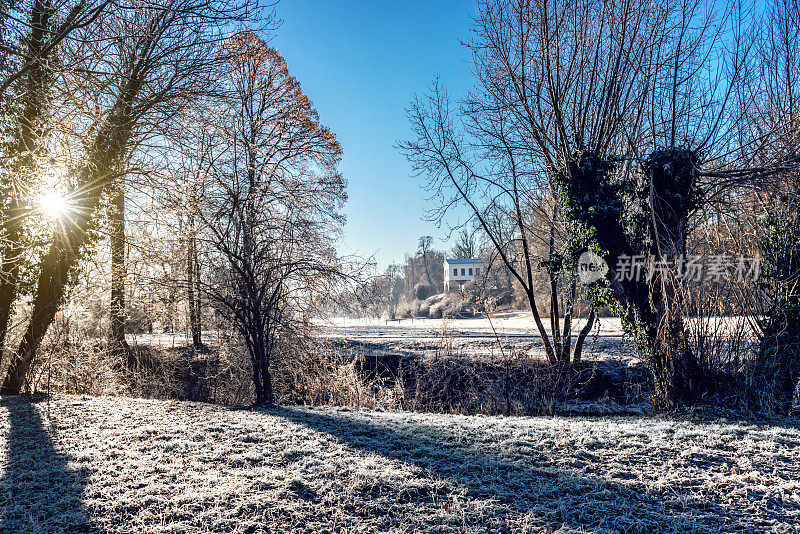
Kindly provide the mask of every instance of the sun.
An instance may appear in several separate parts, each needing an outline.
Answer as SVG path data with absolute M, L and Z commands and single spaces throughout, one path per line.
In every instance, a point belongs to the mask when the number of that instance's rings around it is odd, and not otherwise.
M 66 216 L 69 210 L 69 203 L 67 197 L 55 190 L 51 190 L 41 195 L 38 200 L 39 211 L 48 217 L 55 220 L 60 219 Z

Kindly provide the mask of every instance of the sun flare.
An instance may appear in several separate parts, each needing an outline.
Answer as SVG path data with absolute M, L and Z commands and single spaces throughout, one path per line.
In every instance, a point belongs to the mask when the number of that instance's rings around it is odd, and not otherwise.
M 38 201 L 39 209 L 41 213 L 52 219 L 61 219 L 66 215 L 69 209 L 68 199 L 61 193 L 53 190 L 45 193 L 40 196 Z

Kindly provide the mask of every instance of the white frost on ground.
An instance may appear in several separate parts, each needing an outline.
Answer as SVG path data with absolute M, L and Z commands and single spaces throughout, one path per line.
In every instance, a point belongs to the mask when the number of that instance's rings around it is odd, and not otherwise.
M 0 532 L 374 532 L 378 531 L 543 532 L 795 532 L 800 521 L 800 430 L 794 425 L 761 426 L 735 422 L 698 423 L 664 418 L 513 418 L 292 408 L 256 411 L 195 403 L 59 395 L 36 403 L 23 397 L 4 397 L 0 409 L 0 436 L 4 441 L 0 490 Z

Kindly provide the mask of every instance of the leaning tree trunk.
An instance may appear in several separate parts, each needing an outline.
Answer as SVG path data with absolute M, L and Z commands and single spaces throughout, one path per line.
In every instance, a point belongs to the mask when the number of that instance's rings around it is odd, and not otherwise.
M 2 255 L 2 276 L 0 276 L 0 358 L 5 354 L 6 340 L 14 303 L 16 299 L 20 273 L 20 258 L 22 251 L 19 246 L 21 238 L 19 230 L 19 220 L 15 221 L 8 221 L 4 224 L 3 243 L 0 249 L 0 255 Z M 18 218 L 19 207 L 8 210 L 6 216 L 12 219 Z M 15 198 L 11 201 L 16 204 Z
M 585 341 L 592 329 L 597 318 L 597 311 L 595 307 L 592 307 L 586 323 L 580 331 L 577 337 L 572 358 L 572 366 L 575 368 L 579 368 L 582 363 L 582 352 Z
M 28 373 L 40 345 L 64 297 L 70 273 L 77 264 L 84 247 L 88 243 L 94 213 L 100 205 L 103 194 L 113 184 L 114 176 L 113 171 L 124 156 L 131 134 L 130 105 L 123 97 L 136 98 L 135 87 L 130 87 L 118 100 L 103 127 L 98 133 L 89 151 L 87 159 L 89 163 L 82 168 L 79 175 L 80 187 L 71 194 L 71 202 L 74 207 L 69 214 L 70 219 L 55 232 L 49 249 L 42 260 L 30 321 L 18 349 L 12 359 L 0 392 L 7 394 L 18 394 L 25 385 Z
M 80 230 L 88 230 L 88 219 L 57 235 L 42 262 L 37 292 L 33 304 L 33 311 L 30 322 L 17 351 L 12 360 L 6 377 L 0 391 L 5 394 L 19 394 L 26 383 L 27 376 L 39 345 L 55 316 L 58 307 L 64 296 L 69 272 L 78 259 L 74 247 L 82 245 L 84 239 Z
M 0 357 L 4 356 L 7 335 L 13 308 L 17 295 L 20 276 L 20 262 L 24 249 L 22 245 L 22 225 L 26 211 L 20 203 L 19 183 L 24 183 L 37 169 L 36 156 L 41 150 L 41 142 L 44 132 L 41 124 L 47 108 L 51 76 L 48 56 L 53 53 L 45 50 L 45 41 L 54 13 L 51 1 L 36 0 L 31 7 L 30 37 L 26 44 L 30 58 L 41 58 L 22 79 L 22 110 L 16 117 L 15 132 L 20 136 L 15 141 L 8 161 L 16 161 L 2 185 L 4 197 L 8 198 L 9 205 L 4 209 L 0 250 L 2 261 L 0 276 Z

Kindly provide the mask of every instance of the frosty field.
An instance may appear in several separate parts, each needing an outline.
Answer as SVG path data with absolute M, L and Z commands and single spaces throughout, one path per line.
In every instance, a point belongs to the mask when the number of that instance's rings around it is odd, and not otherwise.
M 56 395 L 49 400 L 5 396 L 0 404 L 0 439 L 4 440 L 0 489 L 0 532 L 412 532 L 419 531 L 450 532 L 795 532 L 800 521 L 800 428 L 791 424 L 763 425 L 722 420 L 699 422 L 661 417 L 533 418 L 474 417 L 335 409 L 278 408 L 256 411 L 195 403 Z
M 336 340 L 342 340 L 354 346 L 369 347 L 373 350 L 395 351 L 419 354 L 439 350 L 444 345 L 448 346 L 451 355 L 475 356 L 491 356 L 500 355 L 502 350 L 524 351 L 544 358 L 544 349 L 530 312 L 512 311 L 494 314 L 491 318 L 485 317 L 457 319 L 438 319 L 418 318 L 387 321 L 377 318 L 348 318 L 340 317 L 317 321 L 325 337 Z M 587 341 L 585 350 L 587 359 L 603 360 L 610 358 L 630 362 L 636 359 L 631 343 L 624 338 L 619 318 L 600 318 Z M 575 336 L 584 323 L 584 319 L 576 319 L 573 330 Z

